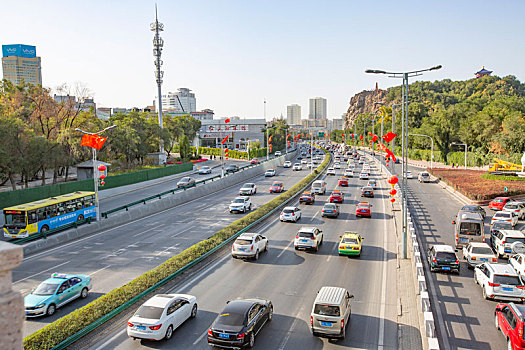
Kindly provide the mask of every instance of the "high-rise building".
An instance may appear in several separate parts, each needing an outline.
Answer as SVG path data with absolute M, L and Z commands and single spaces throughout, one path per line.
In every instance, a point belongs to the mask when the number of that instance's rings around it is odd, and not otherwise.
M 2 60 L 3 78 L 11 82 L 16 85 L 20 84 L 22 80 L 26 83 L 29 83 L 35 85 L 42 85 L 41 68 L 41 58 L 36 56 L 36 47 L 34 46 L 18 44 L 14 44 L 10 45 L 2 45 L 2 51 L 3 55 Z
M 196 111 L 196 101 L 195 94 L 191 92 L 191 90 L 187 88 L 179 88 L 176 93 L 170 92 L 169 91 L 166 95 L 162 94 L 162 106 L 163 110 L 169 110 L 171 111 L 188 113 Z M 158 101 L 155 103 L 158 104 Z
M 321 97 L 317 97 L 309 100 L 309 119 L 326 119 L 327 117 L 327 100 Z
M 301 106 L 297 104 L 287 105 L 287 121 L 288 125 L 300 125 L 301 123 Z

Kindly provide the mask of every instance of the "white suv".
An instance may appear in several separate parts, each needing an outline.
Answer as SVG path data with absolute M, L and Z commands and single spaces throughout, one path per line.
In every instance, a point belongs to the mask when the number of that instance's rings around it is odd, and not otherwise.
M 493 249 L 495 250 L 498 257 L 506 257 L 513 254 L 512 248 L 512 244 L 516 242 L 520 242 L 525 243 L 525 235 L 522 231 L 516 230 L 500 230 L 493 236 L 492 243 Z
M 517 254 L 510 257 L 509 258 L 509 264 L 513 266 L 513 267 L 521 278 L 522 278 L 523 281 L 525 278 L 525 254 Z
M 237 197 L 230 203 L 229 208 L 230 213 L 235 212 L 246 212 L 247 210 L 251 210 L 252 205 L 249 197 L 243 197 Z
M 240 235 L 234 242 L 232 245 L 232 258 L 252 258 L 258 260 L 260 252 L 267 251 L 268 247 L 268 239 L 264 236 L 258 233 L 249 233 L 245 232 Z
M 353 168 L 346 168 L 344 172 L 344 176 L 349 177 L 353 177 L 354 175 L 354 173 Z
M 493 216 L 491 220 L 491 224 L 492 224 L 496 221 L 505 221 L 510 222 L 513 227 L 518 223 L 518 217 L 517 213 L 512 212 L 508 211 L 497 211 Z
M 323 235 L 321 230 L 316 227 L 302 227 L 296 235 L 294 242 L 294 246 L 295 250 L 302 249 L 312 249 L 318 251 L 319 247 L 322 243 L 323 239 Z
M 246 183 L 240 188 L 239 193 L 241 195 L 252 195 L 256 193 L 257 192 L 257 188 L 255 184 L 253 183 Z
M 291 161 L 286 161 L 283 163 L 283 167 L 286 168 L 290 168 L 292 165 Z
M 525 219 L 525 203 L 523 202 L 509 202 L 504 205 L 503 210 L 504 211 L 513 213 L 517 215 L 518 219 Z
M 301 163 L 296 163 L 293 165 L 293 169 L 291 170 L 295 171 L 299 171 L 302 170 L 302 166 Z
M 301 211 L 298 207 L 290 206 L 291 207 L 286 207 L 281 211 L 280 216 L 280 221 L 291 221 L 296 222 L 300 219 L 302 215 Z
M 476 283 L 482 287 L 483 297 L 486 299 L 495 299 L 521 302 L 525 301 L 525 287 L 522 283 L 518 275 L 514 269 L 510 264 L 500 264 L 484 263 L 475 267 L 474 278 Z

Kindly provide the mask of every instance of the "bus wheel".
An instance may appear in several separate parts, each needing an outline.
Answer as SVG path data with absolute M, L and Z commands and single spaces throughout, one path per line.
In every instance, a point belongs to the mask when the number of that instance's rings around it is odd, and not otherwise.
M 49 229 L 50 228 L 46 225 L 45 225 L 41 228 L 40 232 L 43 233 L 47 232 Z
M 77 221 L 80 222 L 84 220 L 84 216 L 82 214 L 78 216 Z

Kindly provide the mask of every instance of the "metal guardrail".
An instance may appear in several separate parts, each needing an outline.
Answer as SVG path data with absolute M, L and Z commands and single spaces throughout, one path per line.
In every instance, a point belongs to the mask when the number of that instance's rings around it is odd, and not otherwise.
M 64 349 L 92 331 L 98 327 L 111 319 L 152 292 L 163 286 L 190 268 L 199 263 L 227 245 L 236 238 L 243 233 L 262 222 L 272 215 L 278 210 L 293 200 L 305 189 L 322 174 L 321 170 L 309 183 L 288 199 L 257 220 L 243 228 L 221 243 L 199 257 L 193 260 L 169 276 L 163 279 L 115 309 L 95 321 L 70 337 L 53 347 L 52 350 L 60 350 Z M 324 167 L 326 169 L 328 165 Z
M 88 224 L 94 221 L 90 218 L 85 218 L 85 219 L 73 222 L 57 228 L 42 232 L 37 232 L 39 233 L 32 234 L 27 237 L 22 238 L 10 241 L 8 243 L 16 244 L 20 244 L 38 239 L 42 238 L 47 240 L 47 236 L 50 236 L 58 232 L 71 228 L 77 228 L 78 226 L 87 222 Z

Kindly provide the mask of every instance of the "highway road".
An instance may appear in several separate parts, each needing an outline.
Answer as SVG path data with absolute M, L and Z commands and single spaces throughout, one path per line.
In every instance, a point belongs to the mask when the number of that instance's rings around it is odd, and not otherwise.
M 506 349 L 506 342 L 503 336 L 494 326 L 494 309 L 497 302 L 483 300 L 481 288 L 474 282 L 472 270 L 467 269 L 467 264 L 462 258 L 462 252 L 457 252 L 461 266 L 460 275 L 440 273 L 430 273 L 431 278 L 429 288 L 430 293 L 440 302 L 433 304 L 439 318 L 443 321 L 441 325 L 436 324 L 442 349 Z M 409 203 L 415 211 L 415 215 L 421 234 L 422 249 L 426 251 L 428 247 L 434 244 L 447 244 L 453 246 L 455 241 L 452 222 L 458 211 L 464 204 L 451 194 L 436 183 L 418 183 L 417 178 L 409 181 L 408 189 Z M 490 235 L 490 229 L 488 225 L 493 212 L 486 207 L 487 214 L 485 230 L 488 243 Z M 409 166 L 415 176 L 423 169 Z M 502 263 L 506 263 L 507 259 L 498 259 Z
M 358 349 L 397 349 L 396 265 L 394 229 L 390 214 L 385 213 L 385 204 L 388 199 L 388 185 L 382 180 L 375 198 L 369 200 L 373 205 L 373 218 L 356 218 L 354 214 L 356 203 L 361 200 L 359 191 L 366 181 L 353 178 L 349 187 L 341 189 L 346 194 L 340 218 L 321 218 L 320 211 L 329 194 L 317 197 L 313 205 L 301 205 L 304 217 L 297 223 L 280 223 L 277 217 L 255 231 L 263 233 L 269 238 L 269 250 L 256 261 L 244 261 L 231 258 L 227 248 L 191 278 L 175 282 L 168 288 L 168 292 L 193 294 L 198 297 L 199 311 L 197 316 L 176 330 L 171 340 L 158 342 L 131 340 L 126 333 L 126 319 L 121 318 L 116 325 L 108 325 L 80 343 L 74 348 L 105 349 L 135 349 L 144 348 L 167 349 L 209 349 L 206 337 L 208 328 L 228 300 L 243 297 L 261 297 L 270 299 L 274 305 L 274 318 L 258 335 L 255 344 L 255 349 L 337 349 L 341 348 Z M 317 292 L 321 286 L 345 286 L 355 297 L 352 304 L 352 315 L 345 341 L 332 341 L 312 336 L 309 327 L 310 312 Z M 300 226 L 317 226 L 323 230 L 324 242 L 318 253 L 293 250 L 293 240 Z M 360 258 L 338 256 L 337 251 L 339 236 L 346 230 L 355 230 L 365 237 L 363 252 Z M 338 176 L 327 178 L 328 189 L 335 189 Z M 342 170 L 337 170 L 339 176 Z M 378 178 L 377 174 L 371 178 Z
M 77 300 L 59 309 L 52 317 L 28 318 L 24 326 L 24 336 L 29 335 L 49 323 L 84 305 L 107 292 L 128 282 L 139 275 L 162 263 L 169 258 L 197 242 L 209 237 L 217 231 L 243 216 L 245 214 L 229 214 L 228 207 L 230 201 L 237 196 L 241 183 L 220 191 L 216 192 L 144 218 L 38 253 L 25 258 L 19 267 L 13 270 L 14 289 L 26 295 L 43 280 L 55 272 L 86 274 L 93 276 L 93 289 L 86 300 Z M 261 174 L 246 182 L 255 182 L 258 187 L 257 195 L 252 196 L 253 210 L 277 196 L 277 194 L 270 194 L 268 190 L 272 182 L 278 180 L 283 181 L 285 189 L 289 188 L 307 175 L 307 170 L 296 172 L 279 166 L 276 176 L 265 178 L 261 168 Z

